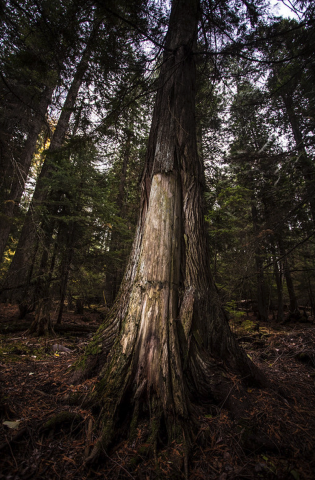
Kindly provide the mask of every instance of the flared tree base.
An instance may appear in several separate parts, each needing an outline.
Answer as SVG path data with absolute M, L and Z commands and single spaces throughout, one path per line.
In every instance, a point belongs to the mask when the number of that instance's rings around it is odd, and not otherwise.
M 50 315 L 50 306 L 47 301 L 42 301 L 39 305 L 35 314 L 35 318 L 27 332 L 27 334 L 37 336 L 55 336 L 55 334 L 51 320 Z

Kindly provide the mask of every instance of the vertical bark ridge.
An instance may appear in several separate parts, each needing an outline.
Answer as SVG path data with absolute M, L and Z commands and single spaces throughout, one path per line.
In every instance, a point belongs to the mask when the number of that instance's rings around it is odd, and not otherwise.
M 97 396 L 101 396 L 103 405 L 103 435 L 102 440 L 106 445 L 112 435 L 115 417 L 123 398 L 130 394 L 133 404 L 141 396 L 150 407 L 152 416 L 159 424 L 162 414 L 170 419 L 181 418 L 189 422 L 185 388 L 177 332 L 176 318 L 177 314 L 180 259 L 179 228 L 180 230 L 181 195 L 179 177 L 173 174 L 156 174 L 153 178 L 150 198 L 139 256 L 137 273 L 131 290 L 129 304 L 122 327 L 122 331 L 115 343 L 109 367 L 105 366 L 103 377 L 98 389 Z

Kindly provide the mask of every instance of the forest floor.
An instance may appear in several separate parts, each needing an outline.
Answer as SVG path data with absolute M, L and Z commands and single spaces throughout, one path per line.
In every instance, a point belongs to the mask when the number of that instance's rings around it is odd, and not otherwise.
M 72 365 L 84 350 L 95 330 L 102 320 L 99 312 L 86 310 L 82 316 L 67 312 L 63 319 L 65 331 L 49 339 L 31 337 L 24 334 L 31 316 L 22 323 L 14 306 L 0 305 L 0 480 L 55 479 L 79 480 L 96 478 L 111 479 L 185 479 L 182 444 L 172 444 L 161 448 L 155 458 L 147 457 L 143 446 L 141 426 L 132 444 L 123 441 L 107 454 L 104 461 L 87 468 L 83 463 L 95 440 L 93 432 L 94 416 L 89 409 L 70 404 L 75 393 L 85 394 L 94 386 L 96 379 L 88 380 L 79 385 L 69 384 L 68 375 Z M 251 317 L 231 325 L 247 353 L 272 381 L 268 389 L 247 388 L 250 405 L 237 419 L 222 405 L 215 406 L 200 418 L 201 427 L 190 456 L 188 479 L 288 479 L 292 480 L 315 479 L 315 324 L 301 323 L 281 325 L 272 322 L 256 325 Z M 230 393 L 232 399 L 237 396 L 239 379 L 235 379 L 235 384 Z M 63 347 L 69 348 L 70 352 L 63 352 Z M 25 329 L 21 332 L 17 325 Z

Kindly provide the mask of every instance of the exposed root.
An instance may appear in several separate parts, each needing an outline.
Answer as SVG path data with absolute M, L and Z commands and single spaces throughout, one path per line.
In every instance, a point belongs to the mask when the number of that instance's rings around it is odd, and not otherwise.
M 183 416 L 171 407 L 166 408 L 157 393 L 148 389 L 148 384 L 146 379 L 136 388 L 135 381 L 132 375 L 133 369 L 132 364 L 123 361 L 118 368 L 115 358 L 112 357 L 111 362 L 115 367 L 114 371 L 107 363 L 106 372 L 96 390 L 90 396 L 89 401 L 102 406 L 99 416 L 98 427 L 101 432 L 97 441 L 85 461 L 86 466 L 93 464 L 115 444 L 125 437 L 131 440 L 136 437 L 139 426 L 146 424 L 146 433 L 143 443 L 145 447 L 146 456 L 151 456 L 155 458 L 160 447 L 175 442 L 182 445 L 184 454 L 182 467 L 186 478 L 188 478 L 188 469 L 191 447 L 194 443 L 196 434 L 201 429 L 198 416 L 202 416 L 202 412 L 196 404 L 192 405 L 192 401 L 198 399 L 209 411 L 215 404 L 217 409 L 228 408 L 235 419 L 241 418 L 249 404 L 246 391 L 243 387 L 241 379 L 227 371 L 223 364 L 208 356 L 207 362 L 199 356 L 194 356 L 194 362 L 190 361 L 187 366 L 184 385 L 182 390 L 187 393 L 182 398 L 182 403 L 178 410 L 187 412 L 187 416 Z
M 208 395 L 206 387 L 211 383 L 204 377 L 205 391 L 199 399 L 188 374 L 189 361 L 184 368 L 184 377 L 194 417 L 199 423 L 200 430 L 177 417 L 178 434 L 174 441 L 169 441 L 163 414 L 160 423 L 155 452 L 153 436 L 150 446 L 150 414 L 145 380 L 121 399 L 111 446 L 100 448 L 100 461 L 95 457 L 93 466 L 84 469 L 83 462 L 92 452 L 95 441 L 102 431 L 100 419 L 102 397 L 93 397 L 94 408 L 82 408 L 82 400 L 88 391 L 95 391 L 96 377 L 75 388 L 70 384 L 67 376 L 69 357 L 65 355 L 58 357 L 49 356 L 31 361 L 33 350 L 28 353 L 30 361 L 17 354 L 10 364 L 8 355 L 3 359 L 7 362 L 1 367 L 0 386 L 8 385 L 16 393 L 4 401 L 10 405 L 10 412 L 0 412 L 8 419 L 28 419 L 27 424 L 21 423 L 18 431 L 2 426 L 0 444 L 3 448 L 0 453 L 0 470 L 3 476 L 19 476 L 26 479 L 38 476 L 48 478 L 65 477 L 70 480 L 92 476 L 110 480 L 123 478 L 165 478 L 182 479 L 186 477 L 203 479 L 216 478 L 287 478 L 298 477 L 309 480 L 314 480 L 314 438 L 315 426 L 314 367 L 309 363 L 302 363 L 296 356 L 301 352 L 310 351 L 315 339 L 314 327 L 299 330 L 298 323 L 290 333 L 268 324 L 266 328 L 269 332 L 263 343 L 246 342 L 245 347 L 248 353 L 261 367 L 271 379 L 271 388 L 267 390 L 242 385 L 242 376 L 233 375 L 223 362 L 208 356 L 209 369 L 207 373 L 212 381 L 212 395 Z M 82 417 L 75 429 L 71 428 L 72 422 L 44 432 L 38 427 L 61 409 L 79 413 Z M 193 431 L 188 438 L 188 449 L 185 445 L 186 437 L 185 425 Z M 18 340 L 13 337 L 13 343 L 28 342 L 24 337 Z M 37 375 L 28 376 L 35 363 Z M 79 408 L 68 407 L 78 403 Z M 10 336 L 5 338 L 9 346 Z M 25 349 L 19 344 L 20 352 Z M 73 352 L 71 362 L 76 358 Z M 146 403 L 145 412 L 141 406 Z M 92 442 L 90 434 L 92 424 Z M 193 403 L 198 400 L 198 407 Z
M 86 439 L 86 445 L 84 453 L 85 458 L 87 458 L 89 457 L 90 447 L 92 444 L 92 438 L 93 424 L 93 420 L 94 419 L 90 418 L 88 423 Z
M 48 420 L 44 424 L 41 429 L 42 432 L 46 432 L 52 430 L 54 431 L 65 427 L 70 430 L 77 429 L 79 424 L 83 422 L 83 417 L 79 414 L 75 412 L 63 411 L 53 416 Z

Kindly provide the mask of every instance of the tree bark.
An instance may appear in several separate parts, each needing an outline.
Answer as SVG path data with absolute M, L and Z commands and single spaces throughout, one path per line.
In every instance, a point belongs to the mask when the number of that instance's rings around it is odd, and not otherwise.
M 226 316 L 221 307 L 209 269 L 209 260 L 203 211 L 202 191 L 203 187 L 203 169 L 197 153 L 195 118 L 195 85 L 196 77 L 193 50 L 196 44 L 199 9 L 199 0 L 174 0 L 170 18 L 148 146 L 146 164 L 142 182 L 142 193 L 140 215 L 132 252 L 120 291 L 108 318 L 88 348 L 86 365 L 76 376 L 91 374 L 94 369 L 101 370 L 101 379 L 90 400 L 101 405 L 100 423 L 101 435 L 88 460 L 92 461 L 113 439 L 119 421 L 125 419 L 124 425 L 132 432 L 143 414 L 150 418 L 148 443 L 155 449 L 159 433 L 165 428 L 169 440 L 181 438 L 188 447 L 194 423 L 194 417 L 191 405 L 192 398 L 219 401 L 227 399 L 231 385 L 223 373 L 224 365 L 255 381 L 262 377 L 237 343 L 230 331 Z

